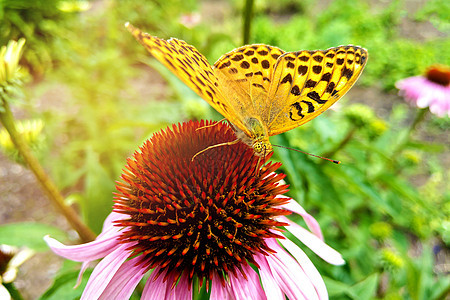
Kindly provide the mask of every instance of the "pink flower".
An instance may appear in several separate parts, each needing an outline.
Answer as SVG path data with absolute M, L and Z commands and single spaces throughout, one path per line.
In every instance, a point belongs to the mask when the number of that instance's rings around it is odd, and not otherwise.
M 186 27 L 190 29 L 194 28 L 197 25 L 201 22 L 201 17 L 200 13 L 196 12 L 191 12 L 193 13 L 189 13 L 181 15 L 178 21 Z
M 450 116 L 450 69 L 443 66 L 433 66 L 428 69 L 425 76 L 419 76 L 411 77 L 401 80 L 396 83 L 396 87 L 400 90 L 400 94 L 411 104 L 415 105 L 420 108 L 429 107 L 430 111 L 440 117 L 446 116 Z
M 295 201 L 283 195 L 288 189 L 282 181 L 285 175 L 274 173 L 282 164 L 267 162 L 269 157 L 262 158 L 254 155 L 253 150 L 242 143 L 210 149 L 199 155 L 192 161 L 194 155 L 209 146 L 236 139 L 233 130 L 224 123 L 195 122 L 191 121 L 157 133 L 128 159 L 126 168 L 117 187 L 114 209 L 105 221 L 102 233 L 92 242 L 80 245 L 66 246 L 49 237 L 44 238 L 52 250 L 57 254 L 71 260 L 83 262 L 80 278 L 90 262 L 101 259 L 91 275 L 81 299 L 128 299 L 137 285 L 146 273 L 151 273 L 143 290 L 142 299 L 192 299 L 193 281 L 196 277 L 200 286 L 205 283 L 212 299 L 286 299 L 328 299 L 326 287 L 319 273 L 304 252 L 283 234 L 285 228 L 304 244 L 327 262 L 337 265 L 344 263 L 341 255 L 324 243 L 320 228 L 316 220 Z M 302 216 L 309 230 L 289 220 L 286 216 L 293 213 Z

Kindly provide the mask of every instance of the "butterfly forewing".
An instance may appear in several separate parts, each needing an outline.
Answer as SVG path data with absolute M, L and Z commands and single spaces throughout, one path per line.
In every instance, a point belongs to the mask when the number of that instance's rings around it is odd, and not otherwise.
M 323 51 L 303 51 L 287 53 L 281 56 L 276 64 L 270 89 L 268 102 L 270 106 L 270 110 L 263 118 L 268 128 L 269 135 L 276 135 L 306 123 L 320 114 L 327 109 L 345 94 L 355 82 L 360 75 L 366 63 L 368 55 L 365 49 L 355 46 L 341 46 Z
M 127 23 L 127 28 L 140 43 L 157 59 L 168 68 L 188 86 L 211 105 L 220 113 L 228 118 L 229 115 L 233 115 L 234 110 L 232 106 L 227 105 L 227 101 L 223 97 L 219 87 L 218 80 L 214 72 L 212 67 L 203 55 L 194 47 L 181 40 L 174 39 L 166 40 L 155 37 L 143 32 Z M 231 117 L 230 121 L 239 124 L 239 120 L 233 120 Z

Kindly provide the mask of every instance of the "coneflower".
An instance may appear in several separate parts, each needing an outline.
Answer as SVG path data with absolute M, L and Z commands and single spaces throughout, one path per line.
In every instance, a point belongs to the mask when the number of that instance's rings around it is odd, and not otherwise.
M 46 241 L 55 253 L 72 260 L 84 262 L 83 271 L 88 262 L 101 258 L 101 262 L 96 266 L 83 293 L 82 299 L 128 299 L 145 274 L 151 272 L 142 294 L 142 299 L 192 299 L 193 281 L 197 277 L 199 286 L 205 284 L 211 299 L 286 299 L 327 299 L 327 292 L 321 276 L 301 249 L 283 235 L 284 227 L 325 260 L 334 264 L 343 264 L 341 256 L 322 241 L 321 231 L 315 219 L 305 212 L 297 202 L 283 195 L 289 187 L 282 182 L 285 175 L 274 173 L 282 164 L 268 162 L 269 156 L 262 158 L 254 155 L 252 149 L 242 143 L 210 149 L 192 159 L 196 153 L 210 146 L 236 139 L 233 130 L 224 123 L 214 124 L 203 122 L 187 122 L 155 134 L 127 161 L 127 165 L 117 186 L 114 209 L 106 221 L 102 232 L 94 242 L 73 246 L 65 246 L 46 236 Z M 300 214 L 313 233 L 290 221 L 286 216 L 292 213 Z
M 404 97 L 406 101 L 420 108 L 424 108 L 429 107 L 429 110 L 434 114 L 440 117 L 446 116 L 450 117 L 450 68 L 442 65 L 435 65 L 437 66 L 432 66 L 427 69 L 424 76 L 419 76 L 409 77 L 401 80 L 396 83 L 396 87 L 400 90 L 400 95 Z

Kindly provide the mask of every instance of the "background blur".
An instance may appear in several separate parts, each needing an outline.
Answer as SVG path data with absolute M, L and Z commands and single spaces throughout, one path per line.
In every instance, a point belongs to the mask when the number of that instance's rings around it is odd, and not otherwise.
M 425 110 L 410 106 L 399 96 L 395 84 L 399 79 L 422 74 L 432 63 L 450 65 L 450 2 L 446 0 L 373 0 L 337 1 L 254 0 L 249 43 L 266 43 L 288 51 L 323 49 L 344 44 L 359 44 L 369 50 L 369 60 L 365 70 L 354 88 L 328 111 L 307 124 L 271 139 L 274 144 L 284 145 L 343 161 L 339 166 L 291 151 L 276 149 L 273 159 L 281 161 L 291 187 L 289 194 L 319 221 L 327 243 L 344 255 L 346 266 L 330 266 L 308 251 L 309 256 L 324 277 L 331 299 L 444 299 L 449 291 L 450 196 L 449 189 L 449 117 L 439 118 Z M 1 0 L 0 5 L 0 47 L 12 39 L 27 38 L 21 64 L 28 74 L 23 96 L 12 104 L 14 114 L 30 132 L 30 146 L 69 202 L 75 206 L 89 226 L 97 233 L 112 206 L 112 192 L 127 158 L 154 132 L 171 124 L 191 119 L 219 119 L 223 118 L 159 63 L 148 55 L 122 25 L 127 21 L 145 31 L 162 38 L 177 37 L 195 46 L 213 63 L 223 54 L 243 44 L 242 32 L 244 1 L 159 0 L 155 1 L 101 0 L 96 1 L 24 0 Z M 42 236 L 48 233 L 66 243 L 76 243 L 77 235 L 49 203 L 33 176 L 23 165 L 16 152 L 4 144 L 0 157 L 0 244 L 32 247 L 38 252 L 21 267 L 15 285 L 27 299 L 77 299 L 84 288 L 72 289 L 80 265 L 57 258 L 42 242 Z

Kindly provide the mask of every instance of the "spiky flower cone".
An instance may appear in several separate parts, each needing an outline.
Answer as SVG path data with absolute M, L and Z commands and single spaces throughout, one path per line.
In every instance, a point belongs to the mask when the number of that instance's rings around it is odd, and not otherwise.
M 119 221 L 118 225 L 126 227 L 121 236 L 122 243 L 137 242 L 132 248 L 135 254 L 141 254 L 148 258 L 148 269 L 161 266 L 160 273 L 167 271 L 166 278 L 173 274 L 174 285 L 183 272 L 188 272 L 190 281 L 197 275 L 201 286 L 205 277 L 207 282 L 217 275 L 224 285 L 228 272 L 234 273 L 238 270 L 245 276 L 241 266 L 250 262 L 257 265 L 253 258 L 255 252 L 266 254 L 272 250 L 265 243 L 265 238 L 280 238 L 275 232 L 277 226 L 283 226 L 288 224 L 274 220 L 277 216 L 291 214 L 285 210 L 273 207 L 287 203 L 287 198 L 275 198 L 286 191 L 287 186 L 278 182 L 285 176 L 273 173 L 281 164 L 271 163 L 259 169 L 258 164 L 264 163 L 269 158 L 261 159 L 254 155 L 252 149 L 241 143 L 229 146 L 218 147 L 207 151 L 192 160 L 195 154 L 211 145 L 233 140 L 234 134 L 229 127 L 224 131 L 225 125 L 218 124 L 211 127 L 201 128 L 211 124 L 202 122 L 185 126 L 174 126 L 172 130 L 156 134 L 139 149 L 128 161 L 127 167 L 122 176 L 123 182 L 118 183 L 114 211 L 129 215 L 129 218 Z

